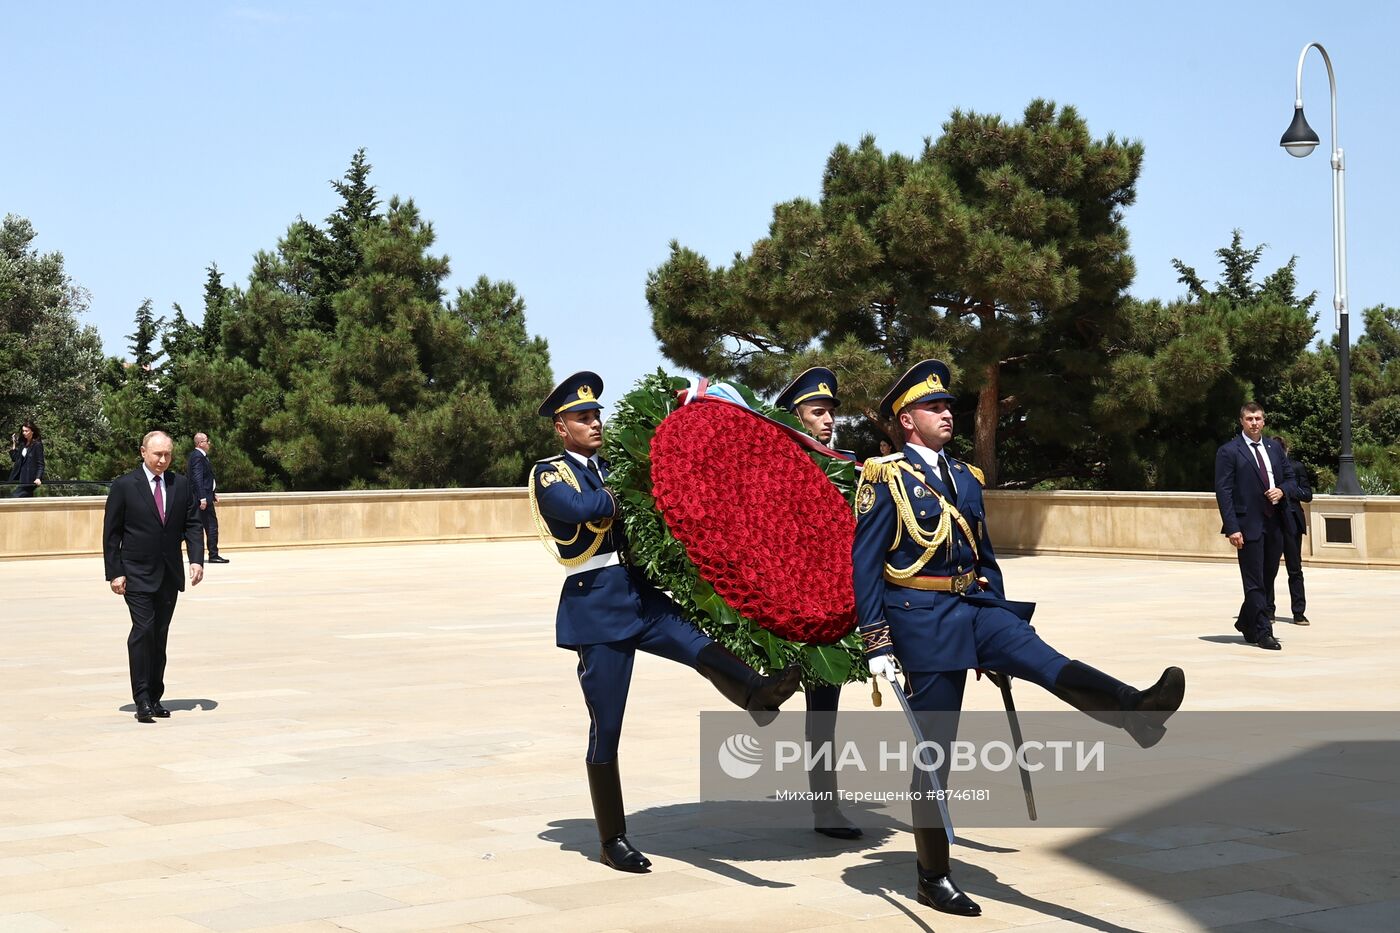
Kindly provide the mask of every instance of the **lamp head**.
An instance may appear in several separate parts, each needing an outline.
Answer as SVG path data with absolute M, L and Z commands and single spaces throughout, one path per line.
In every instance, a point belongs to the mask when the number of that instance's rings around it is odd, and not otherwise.
M 1295 111 L 1292 121 L 1280 141 L 1280 145 L 1287 150 L 1290 155 L 1299 158 L 1306 157 L 1316 148 L 1320 141 L 1318 136 L 1306 121 L 1301 103 L 1297 103 L 1295 107 Z

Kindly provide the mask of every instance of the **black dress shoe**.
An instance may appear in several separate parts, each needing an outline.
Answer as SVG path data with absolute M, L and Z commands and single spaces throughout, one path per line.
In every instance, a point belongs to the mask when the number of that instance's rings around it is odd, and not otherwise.
M 171 712 L 158 701 L 151 704 L 151 709 L 155 717 L 160 718 L 170 718 Z
M 1301 626 L 1309 626 L 1310 622 L 1305 615 L 1300 614 L 1293 617 L 1293 624 Z
M 138 704 L 135 714 L 135 718 L 140 722 L 145 723 L 154 723 L 154 712 L 152 706 L 148 703 L 143 702 Z
M 845 840 L 855 840 L 863 837 L 863 832 L 860 828 L 849 821 L 839 809 L 834 809 L 816 812 L 814 831 L 834 839 Z
M 226 564 L 230 562 L 228 559 L 218 555 L 214 555 L 207 558 L 207 562 L 210 563 Z
M 1258 647 L 1269 650 L 1280 650 L 1282 646 L 1275 636 L 1267 635 L 1257 641 Z
M 981 910 L 979 905 L 958 888 L 949 875 L 927 876 L 921 871 L 919 876 L 917 899 L 920 904 L 931 907 L 941 912 L 965 916 L 980 916 Z
M 651 866 L 651 861 L 631 844 L 623 834 L 602 842 L 600 857 L 603 863 L 616 870 L 634 873 L 647 873 Z
M 1253 636 L 1237 621 L 1234 626 L 1234 627 L 1243 637 L 1246 642 L 1250 644 L 1257 644 L 1257 638 Z

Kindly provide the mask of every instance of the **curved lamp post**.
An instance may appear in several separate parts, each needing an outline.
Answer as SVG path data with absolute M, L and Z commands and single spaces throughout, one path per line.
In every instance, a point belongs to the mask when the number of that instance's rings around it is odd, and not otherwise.
M 1321 44 L 1314 42 L 1304 46 L 1298 61 L 1294 118 L 1279 142 L 1293 157 L 1307 157 L 1320 143 L 1319 137 L 1304 118 L 1302 95 L 1302 71 L 1307 52 L 1314 47 L 1320 53 L 1327 68 L 1331 98 L 1331 109 L 1333 188 L 1333 243 L 1335 292 L 1333 301 L 1340 343 L 1341 451 L 1335 493 L 1339 495 L 1362 495 L 1355 468 L 1352 447 L 1349 334 L 1349 314 L 1347 302 L 1344 174 L 1344 155 L 1337 142 L 1337 118 L 1335 78 L 1330 58 Z

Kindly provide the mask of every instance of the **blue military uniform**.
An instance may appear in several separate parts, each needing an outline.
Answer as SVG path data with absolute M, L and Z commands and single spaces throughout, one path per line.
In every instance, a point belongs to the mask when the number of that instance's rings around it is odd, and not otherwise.
M 1181 703 L 1185 679 L 1179 668 L 1169 668 L 1155 687 L 1140 692 L 1078 661 L 1071 661 L 1043 641 L 1030 624 L 1034 603 L 1008 601 L 1001 571 L 987 529 L 980 470 L 909 439 L 901 453 L 866 461 L 856 499 L 856 528 L 851 556 L 858 623 L 868 659 L 893 653 L 905 673 L 910 707 L 917 711 L 942 711 L 954 714 L 937 718 L 927 738 L 946 747 L 955 738 L 968 668 L 981 668 L 1035 682 L 1083 711 L 1128 730 L 1142 746 L 1154 744 L 1165 730 L 1162 723 Z M 915 806 L 914 823 L 919 866 L 919 901 L 945 912 L 974 915 L 981 909 L 954 885 L 949 874 L 948 841 L 932 808 Z M 894 421 L 905 408 L 952 400 L 949 367 L 937 360 L 926 360 L 908 370 L 882 400 L 881 415 Z M 947 757 L 940 775 L 946 788 Z
M 818 765 L 808 770 L 810 788 L 813 792 L 816 832 L 840 839 L 855 839 L 863 836 L 863 831 L 848 821 L 835 804 L 837 790 L 835 775 L 830 769 Z M 798 406 L 807 403 L 825 403 L 833 410 L 839 407 L 838 382 L 833 370 L 823 367 L 812 367 L 800 374 L 781 390 L 773 404 L 798 415 Z M 805 724 L 807 741 L 815 748 L 834 742 L 835 714 L 839 706 L 841 686 L 805 683 L 803 687 L 808 713 Z M 854 451 L 838 451 L 851 459 L 855 459 Z
M 860 629 L 870 655 L 893 652 L 912 681 L 915 674 L 944 675 L 938 684 L 929 683 L 931 709 L 959 709 L 966 670 L 980 667 L 1008 673 L 1051 687 L 1067 659 L 1040 640 L 1029 623 L 1035 605 L 1006 600 L 1002 574 L 987 532 L 980 470 L 941 453 L 909 443 L 904 451 L 866 462 L 856 501 L 857 526 L 853 546 L 854 585 Z M 954 398 L 947 389 L 948 368 L 937 360 L 912 368 L 886 399 L 887 417 L 910 404 Z
M 541 538 L 568 573 L 562 586 L 556 616 L 556 644 L 578 653 L 577 673 L 590 718 L 586 762 L 603 863 L 619 870 L 644 873 L 651 863 L 627 841 L 617 756 L 635 652 L 642 650 L 695 668 L 740 708 L 772 711 L 798 687 L 798 671 L 766 679 L 712 641 L 682 616 L 678 607 L 625 560 L 625 546 L 616 501 L 605 485 L 608 464 L 596 457 L 568 450 L 534 464 L 529 481 L 530 502 Z M 571 414 L 601 410 L 602 379 L 586 370 L 566 378 L 546 399 L 538 412 L 543 416 L 567 420 Z
M 853 548 L 854 580 L 862 635 L 879 641 L 880 630 L 887 630 L 889 640 L 871 653 L 894 652 L 905 672 L 954 672 L 979 667 L 1010 673 L 1050 688 L 1067 660 L 1040 640 L 1029 623 L 1035 604 L 1007 600 L 1001 571 L 987 531 L 980 470 L 947 456 L 949 484 L 944 483 L 938 468 L 925 462 L 926 449 L 910 443 L 905 451 L 867 462 L 856 503 L 857 527 Z M 960 691 L 948 701 L 960 707 Z

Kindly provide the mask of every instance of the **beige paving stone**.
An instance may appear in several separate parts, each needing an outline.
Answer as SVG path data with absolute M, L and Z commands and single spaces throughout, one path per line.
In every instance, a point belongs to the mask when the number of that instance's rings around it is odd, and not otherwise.
M 708 683 L 668 662 L 642 655 L 636 665 L 621 759 L 632 837 L 656 862 L 651 876 L 627 876 L 599 867 L 582 760 L 586 723 L 569 653 L 553 648 L 552 622 L 560 575 L 533 542 L 243 553 L 181 599 L 171 637 L 170 721 L 136 724 L 125 691 L 125 609 L 103 586 L 95 559 L 0 563 L 0 592 L 23 594 L 0 621 L 6 694 L 41 715 L 10 724 L 0 759 L 0 929 L 203 930 L 660 930 L 1034 930 L 1365 929 L 1400 892 L 1384 866 L 1400 858 L 1384 841 L 1289 825 L 1200 820 L 1147 828 L 959 827 L 973 845 L 954 850 L 955 872 L 987 912 L 976 920 L 947 919 L 915 904 L 912 838 L 879 814 L 856 812 L 872 832 L 849 848 L 800 829 L 714 824 L 699 801 L 698 711 L 724 707 Z M 1239 582 L 1231 565 L 1059 558 L 1007 558 L 1011 595 L 1040 600 L 1035 625 L 1057 648 L 1140 684 L 1152 681 L 1169 660 L 1188 670 L 1187 710 L 1400 710 L 1389 608 L 1400 601 L 1400 573 L 1308 569 L 1311 628 L 1279 626 L 1284 652 L 1250 650 L 1231 635 Z M 1122 773 L 1215 777 L 1239 763 L 1227 736 L 1211 761 L 1174 750 L 1170 739 L 1148 754 L 1133 749 Z M 1049 694 L 1021 684 L 1016 703 L 1025 711 L 1063 709 Z M 970 683 L 967 708 L 999 710 L 997 691 Z M 1400 803 L 1360 800 L 1379 826 L 1400 818 Z M 869 709 L 868 692 L 849 688 L 842 709 Z M 38 613 L 51 623 L 39 629 L 16 621 Z
M 36 914 L 26 913 L 22 914 L 11 914 L 4 917 L 5 927 L 8 933 L 56 933 L 64 929 L 63 925 L 45 917 Z
M 251 930 L 273 925 L 293 923 L 332 917 L 337 914 L 350 912 L 365 913 L 405 906 L 399 902 L 366 892 L 321 895 L 260 903 L 246 903 L 236 907 L 200 911 L 186 914 L 186 919 L 216 931 L 236 931 Z
M 190 903 L 198 903 L 211 910 L 239 910 L 256 903 L 253 898 L 233 888 L 218 887 L 187 891 L 177 891 L 127 898 L 117 898 L 50 908 L 43 911 L 44 916 L 71 930 L 105 930 L 120 923 L 130 922 L 133 918 L 145 918 L 153 929 L 163 929 L 167 922 L 186 922 L 175 916 Z
M 551 908 L 521 897 L 508 895 L 490 896 L 438 902 L 429 904 L 378 911 L 366 914 L 334 917 L 334 922 L 358 933 L 414 933 L 421 930 L 440 927 L 445 924 L 457 925 L 551 913 Z

